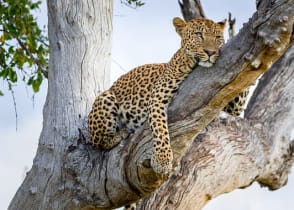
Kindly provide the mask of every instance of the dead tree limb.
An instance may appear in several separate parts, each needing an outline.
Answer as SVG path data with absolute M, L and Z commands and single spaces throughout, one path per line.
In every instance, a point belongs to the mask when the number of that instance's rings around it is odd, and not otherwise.
M 178 1 L 179 5 L 181 9 L 182 14 L 185 20 L 187 21 L 191 20 L 195 18 L 204 18 L 206 17 L 204 11 L 200 2 L 200 0 L 182 0 L 182 2 L 179 0 Z

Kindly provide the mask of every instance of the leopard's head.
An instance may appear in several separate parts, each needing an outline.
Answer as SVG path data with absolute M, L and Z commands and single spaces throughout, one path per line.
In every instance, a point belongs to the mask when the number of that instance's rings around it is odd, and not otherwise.
M 199 65 L 206 67 L 212 66 L 216 61 L 219 56 L 219 48 L 223 45 L 224 41 L 224 29 L 226 24 L 226 20 L 221 21 L 216 23 L 210 20 L 206 19 L 194 19 L 190 21 L 186 22 L 180 18 L 176 17 L 173 21 L 173 24 L 177 32 L 181 37 L 182 41 L 181 42 L 181 46 L 184 50 L 184 51 L 189 57 L 193 57 Z

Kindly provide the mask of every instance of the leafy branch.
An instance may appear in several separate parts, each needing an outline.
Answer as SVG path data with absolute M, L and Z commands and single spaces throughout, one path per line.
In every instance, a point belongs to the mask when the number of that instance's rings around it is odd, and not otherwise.
M 33 92 L 38 92 L 44 78 L 47 78 L 48 74 L 48 63 L 49 47 L 47 35 L 41 29 L 31 11 L 37 10 L 42 2 L 40 1 L 26 0 L 4 0 L 0 2 L 0 78 L 7 82 L 9 90 L 12 90 L 13 85 L 17 84 L 21 78 L 27 85 L 32 86 Z M 0 96 L 4 93 L 0 91 Z
M 140 0 L 121 0 L 120 2 L 125 5 L 134 9 L 135 9 L 144 5 L 145 5 L 145 2 L 143 2 Z

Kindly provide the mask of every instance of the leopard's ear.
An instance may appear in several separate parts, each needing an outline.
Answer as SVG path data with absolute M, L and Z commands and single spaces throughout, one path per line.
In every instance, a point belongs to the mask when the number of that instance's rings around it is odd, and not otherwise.
M 177 33 L 181 36 L 182 34 L 183 29 L 186 25 L 187 23 L 182 19 L 178 17 L 175 17 L 173 20 L 173 24 L 175 28 Z
M 227 26 L 226 25 L 227 20 L 225 19 L 216 23 L 223 29 Z

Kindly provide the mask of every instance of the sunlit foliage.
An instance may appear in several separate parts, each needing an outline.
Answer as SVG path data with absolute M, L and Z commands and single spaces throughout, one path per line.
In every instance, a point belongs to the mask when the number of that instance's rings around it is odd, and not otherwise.
M 38 24 L 32 12 L 38 9 L 42 1 L 22 0 L 1 0 L 0 3 L 0 79 L 6 82 L 10 91 L 19 81 L 24 81 L 27 85 L 31 86 L 34 92 L 38 92 L 41 84 L 45 77 L 47 79 L 48 71 L 48 55 L 49 49 L 47 36 Z M 0 95 L 4 94 L 0 89 Z

